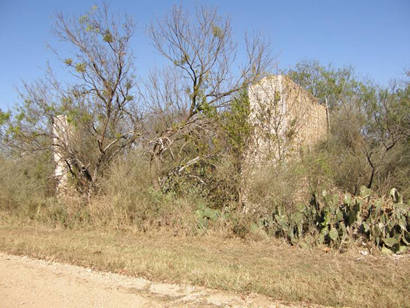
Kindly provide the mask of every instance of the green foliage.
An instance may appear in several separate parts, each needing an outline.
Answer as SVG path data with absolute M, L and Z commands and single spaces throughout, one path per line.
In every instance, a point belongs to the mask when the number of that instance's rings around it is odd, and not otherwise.
M 251 125 L 249 122 L 250 107 L 248 95 L 247 91 L 243 90 L 238 96 L 239 97 L 234 98 L 230 106 L 230 109 L 226 112 L 222 113 L 221 118 L 221 124 L 224 132 L 226 136 L 226 140 L 231 151 L 239 157 L 241 157 L 247 145 L 248 140 L 251 130 Z
M 87 21 L 88 23 L 89 17 L 86 13 L 85 15 L 80 16 L 79 19 L 79 23 L 81 24 L 85 24 Z
M 215 167 L 208 176 L 208 180 L 210 191 L 209 197 L 211 201 L 223 207 L 233 201 L 240 201 L 242 196 L 241 179 L 244 160 L 244 154 L 247 147 L 252 127 L 249 121 L 250 108 L 248 96 L 246 90 L 242 90 L 232 101 L 228 109 L 218 114 L 215 109 L 208 113 L 211 119 L 216 119 L 218 126 L 217 134 L 213 141 L 216 154 L 213 163 Z
M 80 73 L 84 73 L 86 70 L 86 64 L 84 63 L 77 63 L 75 67 L 75 70 Z
M 5 124 L 10 118 L 10 114 L 11 116 L 10 112 L 4 112 L 0 110 L 0 126 Z
M 68 58 L 64 60 L 64 62 L 67 66 L 71 66 L 73 62 L 74 61 L 70 58 Z
M 208 229 L 210 223 L 215 222 L 216 222 L 221 215 L 221 211 L 216 209 L 213 209 L 208 207 L 204 204 L 200 204 L 199 208 L 195 212 L 198 223 L 198 225 L 199 229 L 204 230 Z
M 103 39 L 104 41 L 108 43 L 112 43 L 113 41 L 114 40 L 112 35 L 108 29 L 104 34 Z
M 249 103 L 246 90 L 233 99 L 229 107 L 222 111 L 218 111 L 216 107 L 205 102 L 201 104 L 200 111 L 210 133 L 202 134 L 198 131 L 194 130 L 182 137 L 180 141 L 173 144 L 173 153 L 167 151 L 163 155 L 164 169 L 161 183 L 161 187 L 164 192 L 173 192 L 180 196 L 192 192 L 206 198 L 213 208 L 223 208 L 232 202 L 238 201 L 241 188 L 241 174 L 243 159 L 243 154 L 246 148 L 251 128 L 248 122 L 249 110 Z M 175 123 L 173 129 L 180 129 L 179 123 Z M 177 157 L 175 153 L 182 156 Z
M 222 29 L 218 26 L 213 24 L 212 29 L 213 36 L 219 39 L 222 39 L 224 34 L 223 33 Z
M 307 61 L 296 64 L 295 68 L 289 70 L 287 73 L 291 79 L 301 86 L 309 91 L 324 104 L 326 100 L 331 110 L 335 110 L 353 98 L 360 96 L 373 95 L 373 88 L 358 80 L 352 67 L 335 68 L 329 65 L 328 67 L 322 65 L 316 61 Z

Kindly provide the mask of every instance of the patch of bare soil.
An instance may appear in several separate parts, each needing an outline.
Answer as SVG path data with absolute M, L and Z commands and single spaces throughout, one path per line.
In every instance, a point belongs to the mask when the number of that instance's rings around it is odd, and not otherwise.
M 300 303 L 289 303 L 276 301 L 257 294 L 242 295 L 186 285 L 169 284 L 152 282 L 145 279 L 129 277 L 111 273 L 99 272 L 82 267 L 4 254 L 0 253 L 0 307 L 322 307 L 322 306 Z

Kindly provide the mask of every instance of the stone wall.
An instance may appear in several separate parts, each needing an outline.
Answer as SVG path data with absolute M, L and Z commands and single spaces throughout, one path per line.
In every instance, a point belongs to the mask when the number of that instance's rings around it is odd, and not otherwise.
M 54 175 L 56 179 L 57 183 L 57 193 L 59 194 L 65 192 L 67 188 L 68 184 L 68 173 L 66 161 L 67 157 L 65 157 L 66 150 L 69 143 L 70 135 L 69 125 L 67 119 L 65 115 L 61 115 L 54 117 L 53 130 L 53 145 L 54 151 L 53 156 L 56 166 L 54 171 Z
M 250 86 L 248 90 L 250 109 L 249 119 L 253 129 L 250 137 L 248 149 L 245 153 L 242 168 L 242 180 L 240 200 L 246 205 L 244 209 L 248 210 L 257 205 L 250 201 L 254 185 L 260 181 L 259 176 L 263 176 L 278 163 L 300 158 L 300 152 L 307 150 L 325 138 L 327 134 L 327 115 L 326 108 L 319 103 L 310 93 L 296 84 L 288 76 L 278 75 L 265 77 L 257 83 Z M 292 183 L 295 188 L 293 195 L 294 201 L 304 201 L 307 193 L 306 180 L 301 178 L 299 183 Z
M 250 145 L 246 156 L 246 160 L 245 164 L 256 167 L 264 162 L 285 160 L 296 155 L 305 148 L 311 147 L 326 137 L 327 131 L 327 119 L 326 108 L 318 103 L 318 101 L 307 91 L 300 87 L 287 76 L 279 75 L 265 77 L 257 83 L 250 86 L 248 91 L 250 106 L 250 121 L 254 129 L 250 139 Z

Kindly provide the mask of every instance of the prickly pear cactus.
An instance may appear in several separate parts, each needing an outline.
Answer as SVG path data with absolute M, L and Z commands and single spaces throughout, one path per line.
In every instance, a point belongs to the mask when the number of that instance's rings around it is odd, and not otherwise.
M 317 244 L 324 244 L 337 248 L 345 243 L 359 239 L 373 244 L 386 252 L 402 253 L 408 250 L 410 239 L 410 204 L 403 203 L 403 198 L 396 189 L 392 189 L 389 197 L 378 197 L 369 189 L 362 187 L 358 196 L 336 193 L 330 194 L 325 191 L 320 195 L 314 195 L 310 205 L 300 205 L 295 211 L 288 213 L 284 207 L 277 207 L 272 215 L 272 221 L 268 226 L 275 235 L 287 238 L 293 245 L 306 235 L 315 235 Z

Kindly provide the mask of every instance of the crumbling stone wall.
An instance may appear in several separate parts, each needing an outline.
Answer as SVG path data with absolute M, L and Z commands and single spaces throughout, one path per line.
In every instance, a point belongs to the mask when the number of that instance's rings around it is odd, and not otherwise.
M 247 149 L 244 156 L 242 172 L 242 182 L 240 199 L 246 206 L 246 211 L 253 206 L 250 197 L 255 184 L 261 179 L 257 178 L 265 173 L 269 167 L 273 167 L 279 163 L 299 158 L 302 151 L 310 148 L 325 138 L 327 134 L 327 117 L 326 108 L 320 104 L 310 93 L 293 82 L 289 77 L 280 75 L 266 77 L 248 88 L 250 111 L 249 120 L 252 127 L 252 131 Z M 295 183 L 297 188 L 293 195 L 296 200 L 303 200 L 306 193 L 306 180 L 299 179 L 300 183 Z
M 68 170 L 66 162 L 67 157 L 65 155 L 71 134 L 70 133 L 70 128 L 65 115 L 60 115 L 53 118 L 53 145 L 54 151 L 53 156 L 55 164 L 54 176 L 57 182 L 57 193 L 60 194 L 66 192 L 68 185 Z
M 326 108 L 318 103 L 318 102 L 310 93 L 299 86 L 288 77 L 283 75 L 267 76 L 249 87 L 248 91 L 250 106 L 250 116 L 249 120 L 252 124 L 253 130 L 250 140 L 250 144 L 246 156 L 246 165 L 257 167 L 267 161 L 283 161 L 298 154 L 302 149 L 311 147 L 327 136 L 327 119 Z

